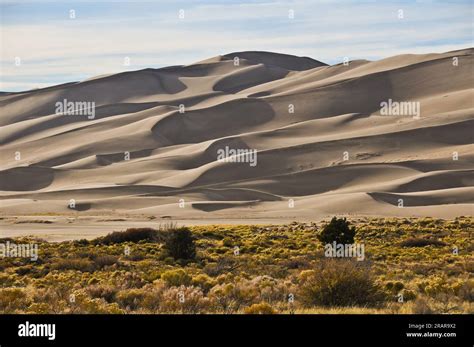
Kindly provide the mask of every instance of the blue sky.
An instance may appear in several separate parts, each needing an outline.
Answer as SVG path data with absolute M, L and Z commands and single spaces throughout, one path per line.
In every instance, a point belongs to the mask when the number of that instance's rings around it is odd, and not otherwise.
M 428 0 L 408 1 L 332 1 L 328 0 L 260 1 L 175 1 L 171 0 L 143 1 L 120 0 L 108 1 L 0 0 L 1 18 L 1 76 L 0 91 L 20 91 L 89 78 L 94 76 L 130 70 L 171 65 L 188 64 L 221 54 L 246 50 L 264 50 L 310 57 L 328 63 L 340 63 L 346 55 L 350 59 L 378 59 L 398 54 L 441 52 L 473 46 L 473 1 L 432 1 Z M 75 11 L 75 18 L 70 18 L 70 10 Z M 184 10 L 184 18 L 179 18 L 180 10 Z M 131 65 L 123 65 L 128 56 Z M 21 65 L 14 65 L 18 56 Z M 399 18 L 400 10 L 404 11 L 403 18 Z M 290 19 L 290 9 L 295 15 Z

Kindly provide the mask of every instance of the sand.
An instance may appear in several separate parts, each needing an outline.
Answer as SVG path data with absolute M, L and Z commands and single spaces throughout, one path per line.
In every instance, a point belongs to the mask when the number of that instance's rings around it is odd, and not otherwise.
M 132 220 L 134 215 L 196 222 L 263 221 L 317 220 L 335 215 L 364 216 L 429 216 L 444 218 L 474 214 L 474 113 L 473 48 L 439 54 L 403 55 L 372 62 L 361 60 L 330 66 L 313 59 L 266 52 L 239 52 L 212 58 L 190 65 L 128 72 L 24 92 L 0 94 L 0 208 L 2 216 L 55 215 L 125 215 Z M 73 102 L 95 102 L 95 116 L 56 114 L 55 103 L 66 100 Z M 381 115 L 381 102 L 419 102 L 420 115 Z M 217 152 L 226 148 L 257 151 L 257 164 L 217 160 Z M 0 220 L 0 232 L 4 235 L 21 227 L 7 219 Z M 61 233 L 75 235 L 81 233 L 66 223 Z M 33 229 L 53 228 L 54 224 L 37 224 Z M 75 202 L 74 208 L 68 207 L 72 198 Z

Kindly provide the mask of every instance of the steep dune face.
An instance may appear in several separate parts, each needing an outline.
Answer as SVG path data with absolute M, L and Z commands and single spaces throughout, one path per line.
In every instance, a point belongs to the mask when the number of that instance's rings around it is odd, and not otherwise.
M 122 73 L 28 92 L 0 94 L 0 203 L 3 213 L 67 213 L 72 211 L 146 213 L 179 218 L 316 218 L 334 214 L 452 217 L 458 215 L 472 215 L 474 210 L 474 129 L 473 48 L 440 54 L 402 55 L 374 62 L 358 61 L 330 66 L 313 59 L 266 52 L 236 52 L 189 65 Z M 57 102 L 94 103 L 94 114 L 65 114 L 57 111 Z M 76 207 L 68 206 L 72 198 Z

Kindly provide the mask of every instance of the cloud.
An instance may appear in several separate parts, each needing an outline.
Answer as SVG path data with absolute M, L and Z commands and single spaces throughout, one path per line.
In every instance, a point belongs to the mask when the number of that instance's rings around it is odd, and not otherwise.
M 312 57 L 330 63 L 340 62 L 343 57 L 375 59 L 397 54 L 439 52 L 472 46 L 471 33 L 470 3 L 374 3 L 307 1 L 264 1 L 255 3 L 227 2 L 223 4 L 216 1 L 208 2 L 172 1 L 125 3 L 120 5 L 103 3 L 99 6 L 85 1 L 75 3 L 76 19 L 68 19 L 68 3 L 58 2 L 37 4 L 24 1 L 6 4 L 2 3 L 5 20 L 1 30 L 2 40 L 1 55 L 3 90 L 21 90 L 37 84 L 48 85 L 133 69 L 192 63 L 215 55 L 244 50 L 265 50 Z M 131 59 L 131 67 L 122 65 L 126 56 Z M 14 66 L 15 57 L 21 57 L 22 65 Z M 184 9 L 184 20 L 178 17 L 180 7 Z M 289 18 L 288 9 L 294 9 L 295 18 Z M 403 20 L 398 17 L 399 9 L 403 10 Z

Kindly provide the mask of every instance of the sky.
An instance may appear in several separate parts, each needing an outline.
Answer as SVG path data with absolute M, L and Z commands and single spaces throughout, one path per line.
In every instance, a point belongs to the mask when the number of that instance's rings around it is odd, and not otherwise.
M 203 1 L 160 0 L 150 1 L 118 0 L 90 1 L 0 0 L 1 30 L 0 35 L 0 91 L 20 91 L 87 79 L 94 76 L 146 68 L 155 68 L 172 65 L 185 65 L 226 53 L 252 50 L 269 51 L 309 57 L 331 64 L 341 63 L 344 58 L 374 60 L 399 54 L 417 54 L 455 50 L 473 46 L 473 1 L 400 0 L 396 1 L 368 0 L 300 0 L 288 1 L 256 0 Z

